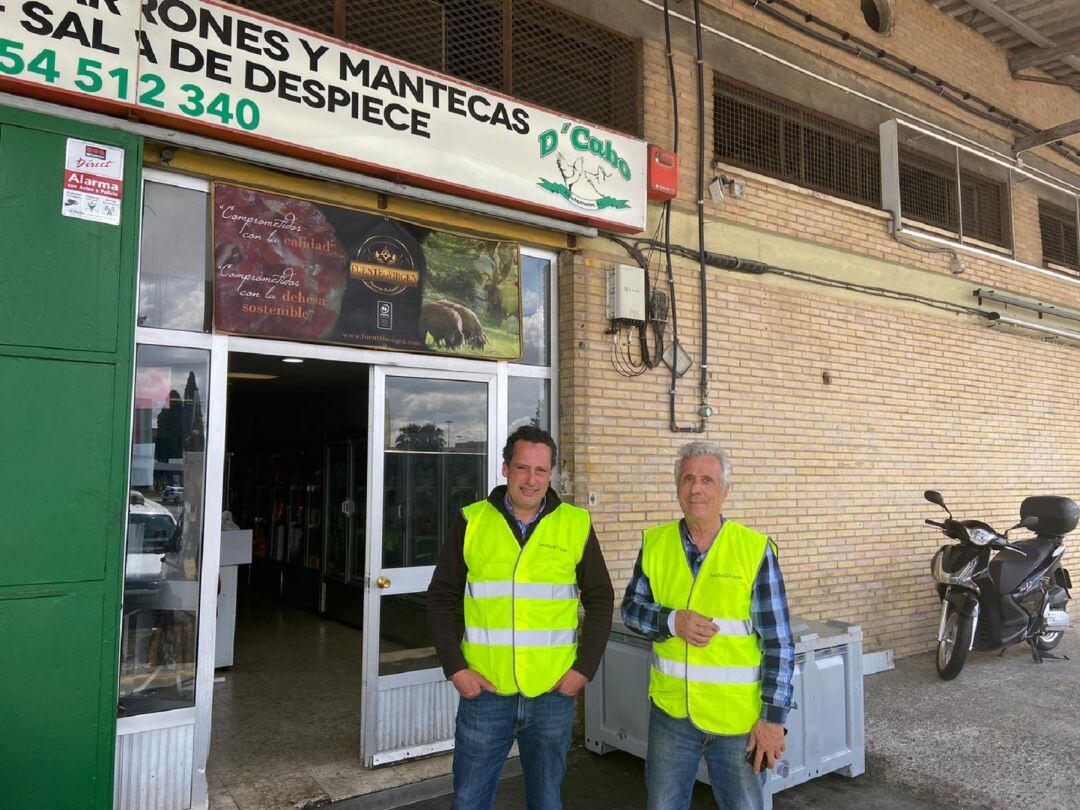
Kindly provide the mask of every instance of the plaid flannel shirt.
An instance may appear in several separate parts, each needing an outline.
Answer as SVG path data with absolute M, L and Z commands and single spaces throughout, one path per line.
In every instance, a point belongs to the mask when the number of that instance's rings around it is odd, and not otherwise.
M 761 683 L 763 704 L 761 718 L 769 722 L 784 723 L 793 700 L 794 645 L 788 612 L 785 587 L 777 559 L 769 543 L 753 586 L 751 601 L 751 621 L 761 641 L 762 649 Z M 652 641 L 661 642 L 672 637 L 668 620 L 674 609 L 655 602 L 649 580 L 642 570 L 642 558 L 639 552 L 632 577 L 627 586 L 621 606 L 621 615 L 627 627 Z M 679 523 L 684 548 L 693 576 L 697 576 L 707 552 L 700 552 L 693 543 L 684 520 Z
M 523 543 L 527 539 L 530 530 L 539 520 L 546 510 L 546 495 L 542 501 L 537 512 L 530 521 L 522 521 L 514 511 L 508 494 L 504 498 L 504 502 L 506 510 L 514 519 L 519 529 Z

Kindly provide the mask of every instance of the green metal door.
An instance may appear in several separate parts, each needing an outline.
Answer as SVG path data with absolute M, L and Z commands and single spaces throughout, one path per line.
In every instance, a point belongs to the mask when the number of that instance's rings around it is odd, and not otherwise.
M 138 200 L 142 147 L 139 137 L 0 107 L 0 654 L 0 808 L 106 808 L 112 805 L 119 626 L 132 376 Z M 69 139 L 124 149 L 123 191 L 119 224 L 63 215 L 66 153 Z

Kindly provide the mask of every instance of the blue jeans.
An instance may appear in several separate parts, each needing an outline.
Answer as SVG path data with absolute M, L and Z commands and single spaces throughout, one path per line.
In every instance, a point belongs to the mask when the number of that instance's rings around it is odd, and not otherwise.
M 696 728 L 688 718 L 675 719 L 651 704 L 646 771 L 646 781 L 648 793 L 647 810 L 685 810 L 689 808 L 696 775 L 702 756 L 704 756 L 717 806 L 726 810 L 762 810 L 764 799 L 765 770 L 757 775 L 745 760 L 749 734 L 729 736 L 708 734 Z
M 566 770 L 566 760 L 571 741 L 575 699 L 553 691 L 531 699 L 520 695 L 500 695 L 482 691 L 476 698 L 459 700 L 456 721 L 453 773 L 454 797 L 453 810 L 488 810 L 493 807 L 499 776 L 515 737 L 518 743 L 528 810 L 561 810 L 561 786 Z

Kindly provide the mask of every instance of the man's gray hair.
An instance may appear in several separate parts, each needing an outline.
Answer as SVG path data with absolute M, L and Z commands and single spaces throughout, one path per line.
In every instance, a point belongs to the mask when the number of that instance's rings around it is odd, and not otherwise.
M 679 450 L 674 469 L 676 484 L 678 484 L 684 461 L 692 457 L 709 456 L 716 458 L 721 465 L 722 475 L 722 485 L 727 486 L 731 483 L 732 465 L 731 458 L 728 452 L 717 444 L 709 441 L 693 441 L 683 445 Z

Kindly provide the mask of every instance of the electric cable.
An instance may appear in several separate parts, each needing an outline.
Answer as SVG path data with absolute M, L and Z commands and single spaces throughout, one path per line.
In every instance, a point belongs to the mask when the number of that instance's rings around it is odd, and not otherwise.
M 704 70 L 700 0 L 694 0 L 694 23 L 696 50 L 698 123 L 697 136 L 698 144 L 697 179 L 697 222 L 699 249 L 699 275 L 701 350 L 699 392 L 700 396 L 698 426 L 689 428 L 680 428 L 679 432 L 701 433 L 705 431 L 705 422 L 708 410 L 708 312 L 707 273 L 705 261 L 705 213 L 704 209 L 705 175 L 705 103 Z
M 863 293 L 893 300 L 917 303 L 938 310 L 995 320 L 999 317 L 997 312 L 945 301 L 916 293 L 901 292 L 887 288 L 840 280 L 731 255 L 706 252 L 705 261 L 708 266 L 744 274 L 759 275 L 770 274 L 787 277 L 821 286 Z M 673 254 L 692 259 L 699 259 L 698 252 L 683 245 L 672 245 Z
M 672 324 L 672 357 L 670 365 L 669 404 L 669 428 L 674 432 L 677 428 L 676 412 L 675 408 L 676 400 L 678 353 L 680 349 L 678 327 L 675 284 L 671 250 L 671 219 L 672 199 L 664 202 L 664 248 L 669 291 L 669 301 Z M 665 45 L 669 76 L 669 85 L 672 102 L 673 152 L 678 156 L 679 150 L 680 121 L 677 84 L 671 36 L 669 0 L 663 0 Z
M 619 350 L 614 339 L 611 350 L 613 367 L 623 376 L 639 376 L 659 365 L 663 354 L 663 338 L 666 319 L 666 301 L 658 301 L 653 292 L 651 268 L 653 254 L 662 225 L 659 221 L 651 239 L 640 242 L 649 246 L 650 255 L 646 256 L 636 245 L 611 234 L 604 235 L 621 246 L 644 271 L 646 316 L 643 322 L 627 322 L 614 320 L 608 331 L 616 335 L 626 328 L 628 345 L 625 354 L 616 361 L 615 355 Z M 629 346 L 630 334 L 637 329 L 640 358 L 635 360 Z M 651 325 L 653 332 L 653 351 L 649 347 L 648 331 Z M 662 304 L 664 311 L 659 315 L 653 310 L 656 303 Z
M 882 108 L 905 120 L 914 121 L 928 130 L 939 132 L 947 141 L 960 143 L 961 147 L 976 154 L 981 154 L 1006 166 L 1016 167 L 1017 162 L 1014 155 L 1000 151 L 924 118 L 908 110 L 894 105 L 823 75 L 731 34 L 708 25 L 702 25 L 703 29 L 716 37 L 861 100 Z M 1021 171 L 1040 182 L 1071 195 L 1080 193 L 1080 187 L 1033 166 L 1025 165 Z M 664 7 L 656 0 L 637 0 L 642 4 L 661 11 Z M 669 12 L 670 16 L 690 24 L 694 22 L 691 18 L 676 12 Z
M 911 63 L 903 61 L 881 48 L 811 14 L 786 0 L 743 0 L 744 3 L 771 16 L 788 26 L 818 41 L 868 61 L 937 93 L 941 98 L 978 117 L 1022 134 L 1030 134 L 1041 130 L 1040 128 L 957 86 Z M 1074 163 L 1080 163 L 1080 151 L 1053 144 L 1045 144 L 1052 150 Z M 786 15 L 774 6 L 779 6 L 803 17 L 806 22 L 802 23 Z M 812 29 L 808 24 L 815 24 L 837 35 L 840 39 Z

